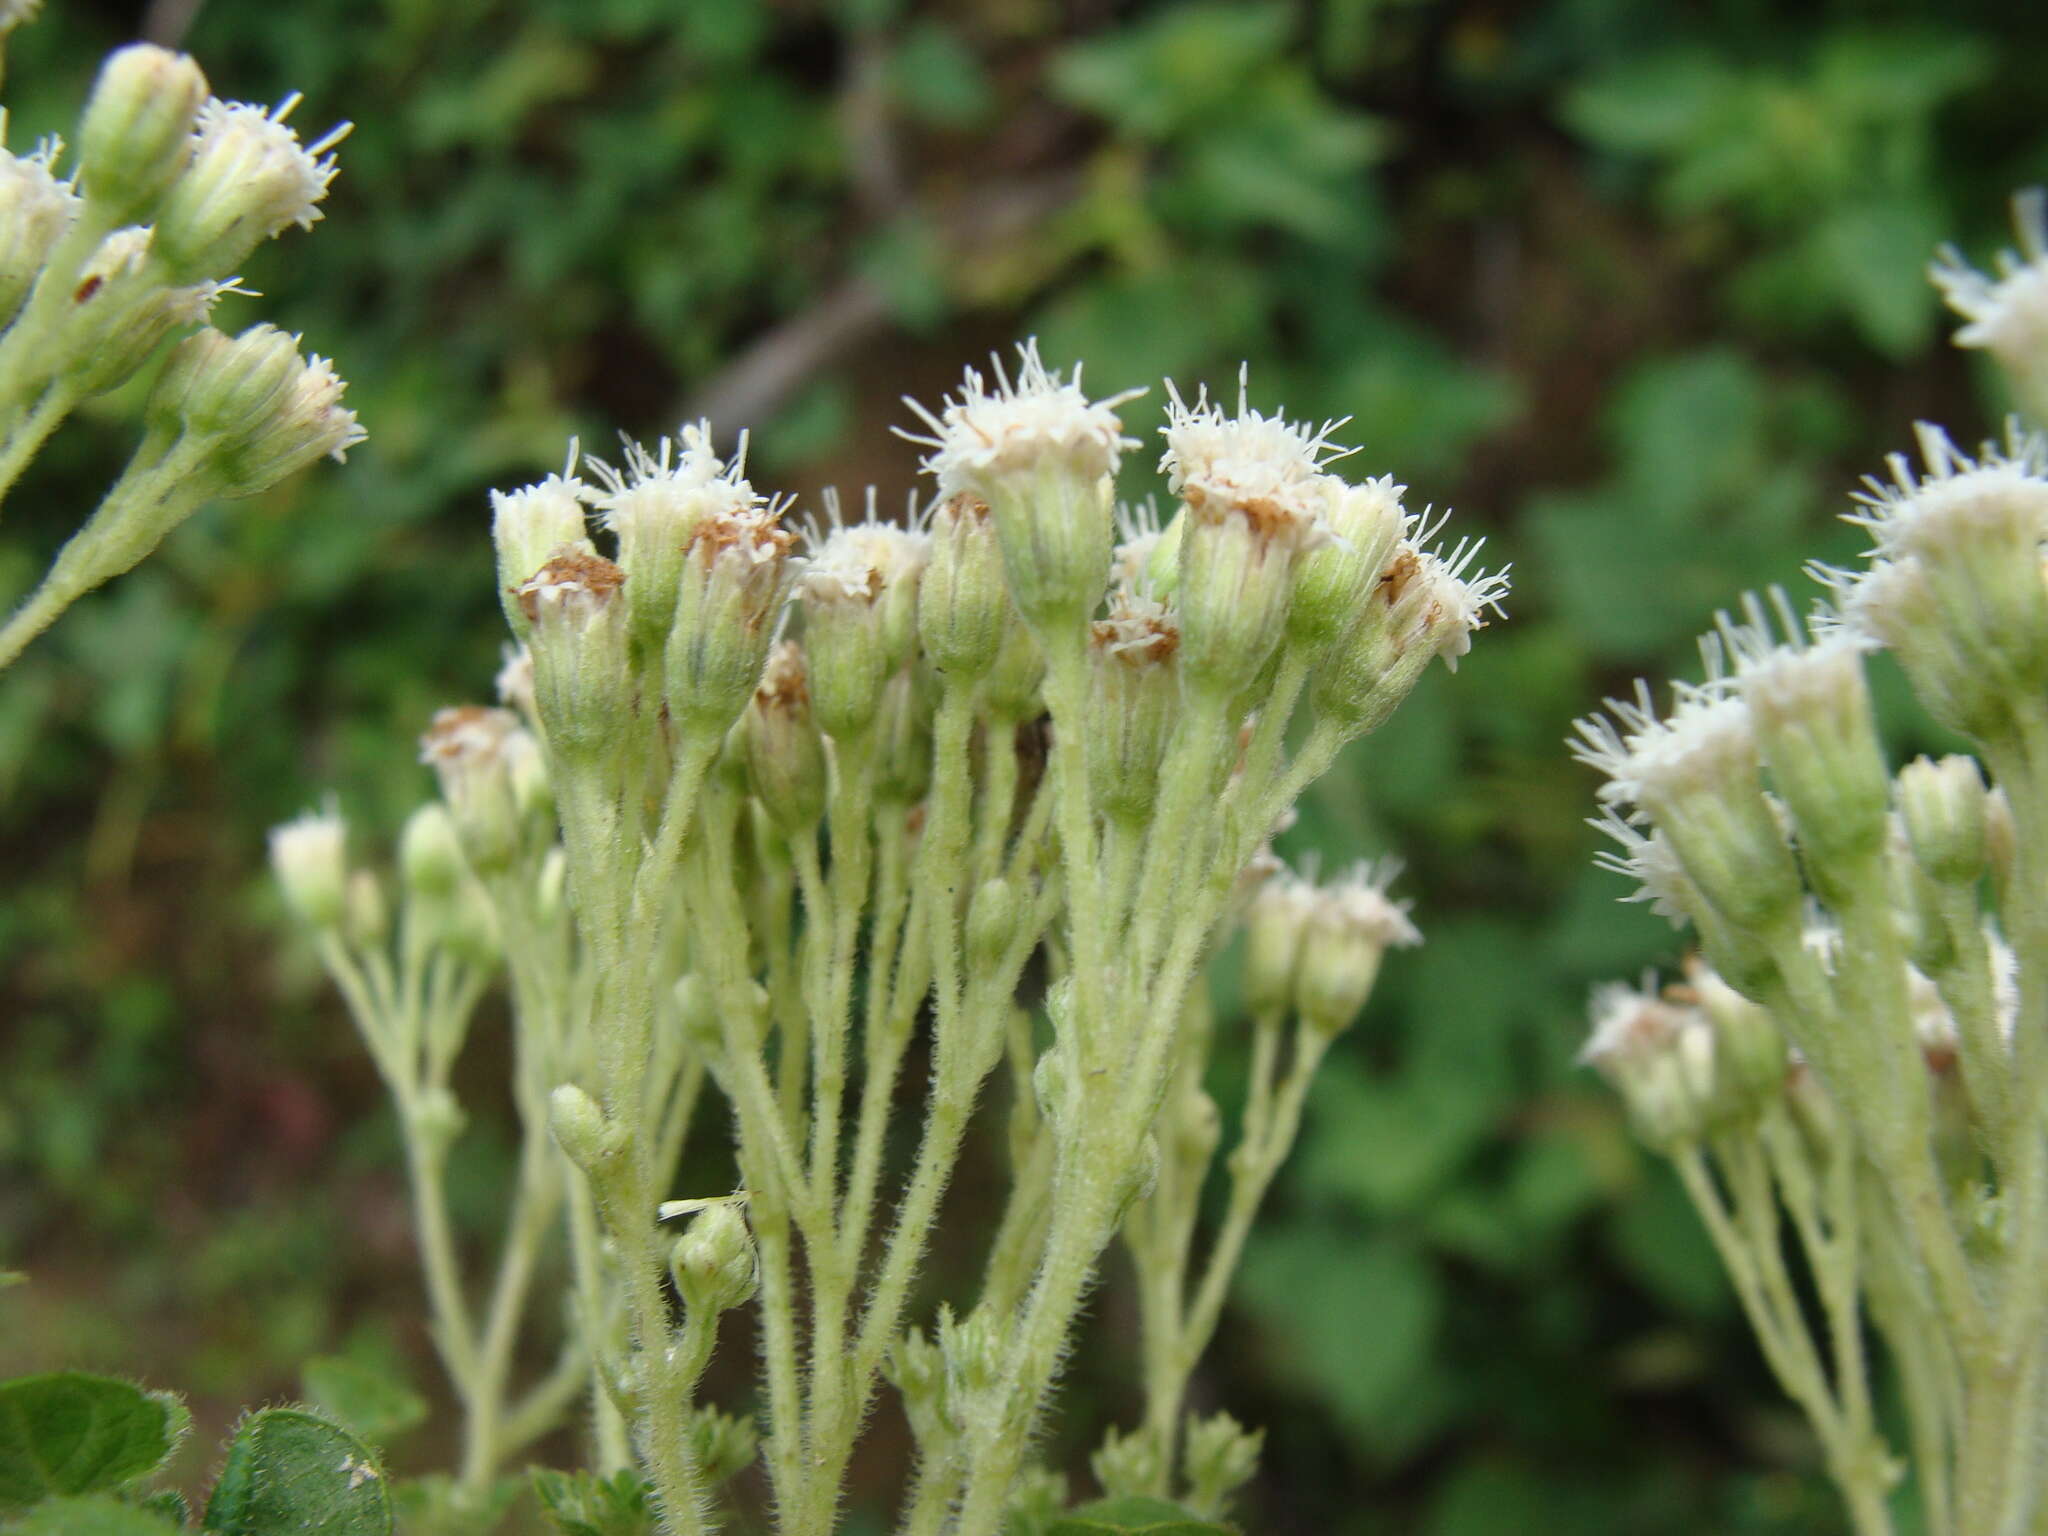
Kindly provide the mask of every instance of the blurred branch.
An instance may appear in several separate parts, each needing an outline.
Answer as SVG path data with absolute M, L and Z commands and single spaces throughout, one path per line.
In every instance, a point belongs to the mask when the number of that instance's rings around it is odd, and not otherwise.
M 844 278 L 810 306 L 759 337 L 691 396 L 680 419 L 746 423 L 765 419 L 814 375 L 828 368 L 886 326 L 892 314 L 882 287 L 863 274 Z M 949 267 L 957 272 L 985 253 L 1009 247 L 1072 202 L 1080 181 L 1079 172 L 1064 170 L 998 184 L 964 200 L 944 222 Z

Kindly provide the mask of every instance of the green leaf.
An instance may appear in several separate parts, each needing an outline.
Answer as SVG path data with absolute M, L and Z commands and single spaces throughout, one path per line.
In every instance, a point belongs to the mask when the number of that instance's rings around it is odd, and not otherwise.
M 535 1468 L 531 1476 L 537 1500 L 549 1524 L 564 1536 L 653 1536 L 657 1526 L 647 1484 L 629 1468 L 607 1479 L 585 1471 L 565 1472 Z
M 309 1412 L 293 1409 L 265 1409 L 245 1417 L 232 1439 L 226 1462 L 205 1510 L 202 1529 L 217 1536 L 389 1536 L 393 1526 L 389 1495 L 381 1469 L 369 1449 L 347 1431 Z
M 53 1499 L 38 1504 L 28 1515 L 7 1527 L 8 1536 L 168 1536 L 179 1527 L 154 1509 L 130 1504 L 110 1494 L 99 1494 Z
M 173 1399 L 117 1380 L 77 1372 L 19 1378 L 0 1385 L 0 1510 L 22 1507 L 49 1498 L 115 1489 L 149 1474 L 163 1463 L 186 1426 L 184 1411 Z
M 1203 1520 L 1176 1505 L 1144 1496 L 1125 1496 L 1102 1500 L 1075 1508 L 1052 1523 L 1046 1536 L 1170 1536 L 1231 1536 L 1231 1528 Z
M 393 1438 L 423 1421 L 428 1411 L 427 1401 L 403 1382 L 382 1371 L 350 1359 L 329 1356 L 308 1361 L 301 1376 L 307 1396 L 323 1413 L 368 1441 L 387 1446 Z

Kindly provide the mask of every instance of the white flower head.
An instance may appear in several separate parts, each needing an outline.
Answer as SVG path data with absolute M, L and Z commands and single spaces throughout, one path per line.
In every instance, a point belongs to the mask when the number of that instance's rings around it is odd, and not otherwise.
M 1973 535 L 2011 533 L 2020 541 L 2048 538 L 2048 444 L 2013 425 L 2003 446 L 1986 444 L 1975 459 L 1961 452 L 1939 427 L 1923 422 L 1915 427 L 1926 473 L 1917 472 L 1907 454 L 1892 454 L 1887 460 L 1891 481 L 1868 477 L 1856 499 L 1862 509 L 1846 518 L 1870 530 L 1876 542 L 1874 554 L 1887 560 L 1916 555 L 1932 564 Z
M 26 287 L 52 246 L 71 225 L 82 204 L 71 179 L 59 179 L 54 171 L 62 143 L 53 137 L 43 140 L 28 155 L 15 155 L 0 148 L 0 285 Z M 4 142 L 6 122 L 5 110 L 0 108 L 0 142 Z M 5 32 L 5 21 L 0 19 L 0 34 Z
M 1727 689 L 1727 679 L 1715 674 L 1705 684 L 1675 683 L 1673 709 L 1667 717 L 1658 713 L 1648 683 L 1639 679 L 1633 700 L 1607 699 L 1608 716 L 1587 716 L 1575 722 L 1572 756 L 1608 777 L 1598 796 L 1605 806 L 1657 803 L 1694 786 L 1722 782 L 1732 773 L 1753 774 L 1759 759 L 1749 707 Z
M 264 239 L 294 225 L 306 230 L 323 217 L 320 206 L 338 170 L 334 149 L 352 132 L 352 123 L 339 123 L 310 145 L 302 144 L 296 131 L 285 121 L 303 98 L 294 92 L 273 108 L 212 98 L 201 107 L 194 128 L 194 172 L 204 165 L 210 175 L 235 175 L 248 182 L 262 182 L 266 193 Z
M 925 527 L 925 514 L 913 500 L 906 523 L 900 524 L 877 517 L 873 487 L 866 492 L 866 515 L 859 523 L 845 523 L 837 491 L 827 489 L 822 498 L 827 520 L 810 519 L 803 532 L 810 552 L 804 559 L 799 584 L 806 601 L 872 604 L 891 588 L 916 579 L 930 559 L 931 538 Z
M 1123 450 L 1138 445 L 1123 435 L 1116 407 L 1144 393 L 1135 389 L 1092 403 L 1082 389 L 1080 367 L 1070 381 L 1044 366 L 1035 337 L 1020 344 L 1014 379 L 998 358 L 991 358 L 994 386 L 990 388 L 978 370 L 967 369 L 960 392 L 947 398 L 936 415 L 914 400 L 904 401 L 929 429 L 924 435 L 898 431 L 906 440 L 930 448 L 921 465 L 937 479 L 941 498 L 965 490 L 984 495 L 991 479 L 1033 470 L 1048 461 L 1063 462 L 1076 476 L 1091 481 L 1115 474 Z
M 1379 861 L 1359 861 L 1338 878 L 1316 892 L 1314 921 L 1321 925 L 1340 929 L 1364 938 L 1380 948 L 1411 947 L 1422 943 L 1422 936 L 1408 915 L 1413 903 L 1389 898 L 1388 888 L 1403 866 L 1398 858 L 1389 857 Z
M 1578 1059 L 1613 1079 L 1617 1071 L 1674 1050 L 1682 1035 L 1704 1023 L 1697 1008 L 1671 1000 L 1657 987 L 1653 973 L 1646 973 L 1638 986 L 1616 981 L 1594 986 L 1588 1008 L 1592 1026 Z
M 345 821 L 331 800 L 323 809 L 308 812 L 271 830 L 268 847 L 273 871 L 289 902 L 315 927 L 329 927 L 339 922 L 344 909 L 347 878 Z
M 1802 622 L 1782 588 L 1772 587 L 1768 591 L 1769 611 L 1755 593 L 1744 594 L 1741 621 L 1724 610 L 1716 614 L 1716 631 L 1702 639 L 1703 648 L 1723 650 L 1732 663 L 1732 685 L 1759 720 L 1815 721 L 1863 692 L 1862 655 L 1871 645 L 1859 630 L 1839 622 L 1826 612 Z
M 1325 465 L 1353 451 L 1332 441 L 1348 419 L 1324 422 L 1320 427 L 1286 420 L 1283 411 L 1268 416 L 1248 405 L 1248 367 L 1240 370 L 1238 407 L 1234 415 L 1209 399 L 1205 384 L 1191 407 L 1168 380 L 1169 416 L 1161 431 L 1167 442 L 1159 464 L 1172 490 L 1197 518 L 1213 521 L 1238 513 L 1277 542 L 1303 553 L 1336 541 L 1327 510 L 1343 484 L 1325 471 Z
M 1166 528 L 1156 501 L 1149 497 L 1141 503 L 1120 503 L 1116 510 L 1115 523 L 1118 540 L 1113 549 L 1111 575 L 1116 586 L 1138 592 L 1152 592 L 1154 558 L 1166 537 Z
M 1950 307 L 1968 322 L 1954 335 L 1957 346 L 1986 348 L 2003 358 L 2037 358 L 2048 354 L 2048 189 L 2030 188 L 2013 197 L 2013 218 L 2019 249 L 1999 252 L 1995 275 L 1987 275 L 1967 263 L 1953 246 L 1944 246 L 1928 273 Z
M 1489 613 L 1505 619 L 1504 601 L 1510 590 L 1510 565 L 1491 572 L 1475 569 L 1476 561 L 1486 541 L 1482 539 L 1461 539 L 1447 554 L 1441 548 L 1421 551 L 1418 577 L 1428 595 L 1422 614 L 1423 629 L 1450 670 L 1455 671 L 1459 659 L 1470 652 L 1473 632 L 1487 626 Z
M 742 515 L 760 506 L 761 498 L 745 477 L 748 437 L 742 432 L 731 460 L 722 459 L 714 451 L 709 421 L 685 424 L 673 438 L 662 438 L 653 451 L 622 436 L 623 454 L 620 466 L 593 458 L 588 463 L 598 486 L 575 485 L 576 492 L 598 511 L 601 524 L 617 536 L 622 553 L 646 541 L 666 541 L 680 548 L 705 517 Z
M 1648 903 L 1652 912 L 1681 927 L 1690 918 L 1690 902 L 1696 899 L 1695 888 L 1667 839 L 1654 829 L 1646 832 L 1610 805 L 1603 805 L 1599 814 L 1587 823 L 1620 845 L 1618 850 L 1602 850 L 1595 855 L 1596 866 L 1632 880 L 1638 888 L 1622 900 Z
M 1169 661 L 1180 647 L 1180 629 L 1177 615 L 1168 605 L 1153 597 L 1141 586 L 1120 586 L 1111 592 L 1105 615 L 1091 624 L 1091 642 L 1101 652 L 1131 666 L 1155 665 Z

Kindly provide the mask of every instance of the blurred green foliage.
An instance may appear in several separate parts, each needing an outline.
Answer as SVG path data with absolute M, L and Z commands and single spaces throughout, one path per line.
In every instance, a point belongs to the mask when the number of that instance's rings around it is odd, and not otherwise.
M 291 1385 L 308 1356 L 336 1413 L 410 1416 L 409 1397 L 345 1402 L 397 1367 L 434 1394 L 392 1141 L 371 1075 L 303 956 L 276 958 L 261 832 L 334 785 L 365 832 L 383 837 L 426 788 L 408 744 L 435 705 L 484 692 L 499 648 L 482 491 L 558 464 L 566 437 L 666 431 L 686 410 L 754 429 L 759 478 L 778 486 L 912 482 L 898 394 L 936 395 L 969 359 L 1032 330 L 1100 387 L 1229 377 L 1249 357 L 1255 400 L 1352 420 L 1358 472 L 1395 472 L 1418 502 L 1455 503 L 1518 567 L 1514 610 L 1453 679 L 1438 675 L 1306 805 L 1290 850 L 1405 854 L 1427 946 L 1391 965 L 1367 1022 L 1328 1071 L 1197 1396 L 1268 1428 L 1266 1472 L 1241 1511 L 1252 1532 L 1814 1532 L 1836 1519 L 1800 1430 L 1774 1397 L 1685 1204 L 1573 1059 L 1586 983 L 1674 957 L 1674 936 L 1588 865 L 1590 788 L 1559 747 L 1570 718 L 1633 673 L 1679 667 L 1714 606 L 1856 545 L 1833 519 L 1848 488 L 1924 414 L 1975 436 L 2000 409 L 1951 350 L 1922 268 L 1939 238 L 1987 252 L 2011 188 L 2048 177 L 2048 17 L 2006 0 L 1632 3 L 1627 0 L 1076 0 L 384 0 L 56 1 L 9 58 L 15 141 L 67 125 L 101 50 L 145 27 L 194 49 L 223 93 L 265 100 L 301 88 L 303 125 L 356 118 L 327 223 L 268 250 L 247 277 L 275 316 L 336 357 L 372 438 L 348 464 L 198 519 L 148 568 L 79 608 L 0 688 L 0 1247 L 34 1282 L 10 1292 L 0 1367 L 108 1366 L 194 1384 L 201 1421 Z M 0 547 L 0 597 L 20 591 L 107 474 L 130 402 L 115 401 L 60 441 L 20 496 Z M 1129 1415 L 1128 1304 L 1112 1271 L 1058 1455 L 1078 1472 L 1104 1418 Z M 486 1121 L 464 1148 L 478 1190 L 503 1174 L 505 1139 Z M 751 1367 L 732 1339 L 720 1387 L 743 1401 Z M 401 1470 L 435 1464 L 432 1422 L 407 1439 Z M 881 1465 L 857 1471 L 860 1508 L 893 1492 Z

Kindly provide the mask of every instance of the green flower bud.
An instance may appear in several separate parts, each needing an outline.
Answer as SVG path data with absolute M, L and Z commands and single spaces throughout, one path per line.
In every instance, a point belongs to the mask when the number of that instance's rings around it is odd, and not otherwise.
M 1687 979 L 1694 998 L 1713 1028 L 1715 1038 L 1713 1107 L 1720 1116 L 1745 1122 L 1782 1097 L 1791 1056 L 1783 1034 L 1769 1010 L 1741 995 L 1708 966 L 1696 959 L 1687 966 Z
M 519 598 L 519 589 L 553 557 L 572 555 L 595 556 L 595 548 L 588 540 L 584 499 L 591 493 L 572 473 L 576 451 L 572 446 L 569 465 L 563 473 L 511 492 L 490 492 L 500 598 L 511 630 L 524 641 L 531 628 Z M 527 684 L 530 689 L 531 656 L 527 657 Z
M 1982 877 L 1988 861 L 1987 792 L 1978 764 L 1969 756 L 1951 755 L 1936 762 L 1923 756 L 1901 769 L 1896 778 L 1896 799 L 1914 860 L 1928 877 L 1941 884 L 1970 887 Z
M 66 182 L 59 181 L 52 171 L 56 147 L 53 142 L 24 157 L 0 150 L 0 327 L 5 327 L 16 316 L 52 253 L 78 215 L 80 200 Z
M 1005 583 L 1001 549 L 986 502 L 964 492 L 941 503 L 932 516 L 930 559 L 919 584 L 918 630 L 925 651 L 942 675 L 957 683 L 975 683 L 990 672 L 1017 617 Z
M 1333 541 L 1307 553 L 1300 560 L 1285 628 L 1290 642 L 1312 654 L 1321 651 L 1346 631 L 1363 610 L 1409 523 L 1400 501 L 1405 489 L 1386 476 L 1356 486 L 1342 485 L 1324 508 Z
M 799 641 L 782 641 L 772 650 L 761 682 L 738 726 L 748 787 L 776 827 L 789 836 L 811 836 L 823 813 L 828 786 L 824 747 L 811 715 L 805 654 Z
M 152 426 L 210 440 L 247 433 L 251 422 L 269 417 L 292 387 L 301 367 L 297 338 L 266 324 L 257 324 L 233 339 L 211 327 L 196 332 L 173 350 L 155 384 L 145 411 Z
M 194 121 L 209 93 L 205 77 L 190 57 L 140 42 L 117 50 L 104 62 L 81 122 L 79 144 L 82 189 L 106 224 L 145 222 L 154 204 L 187 167 L 194 153 Z
M 442 1159 L 466 1126 L 467 1118 L 455 1096 L 445 1087 L 432 1087 L 423 1091 L 411 1105 L 410 1114 L 415 1132 L 425 1146 L 430 1158 Z
M 1307 1025 L 1326 1034 L 1340 1033 L 1354 1022 L 1369 996 L 1387 947 L 1419 945 L 1421 936 L 1407 916 L 1406 903 L 1395 903 L 1386 896 L 1386 885 L 1399 868 L 1392 860 L 1377 867 L 1362 863 L 1342 879 L 1318 891 L 1302 936 L 1294 988 L 1295 1007 Z
M 565 553 L 549 560 L 517 590 L 530 630 L 538 711 L 551 747 L 567 758 L 590 762 L 615 751 L 633 725 L 635 694 L 629 659 L 625 603 L 619 590 L 626 577 L 614 563 L 597 556 Z
M 83 265 L 61 311 L 60 368 L 72 388 L 81 395 L 103 394 L 130 379 L 174 331 L 204 321 L 218 292 L 216 285 L 167 286 L 152 259 L 154 236 L 147 227 L 127 227 L 109 233 Z
M 1791 813 L 1811 875 L 1824 885 L 1857 877 L 1887 839 L 1890 786 L 1876 734 L 1859 642 L 1839 632 L 1816 644 L 1805 644 L 1782 591 L 1772 597 L 1790 644 L 1774 644 L 1769 620 L 1754 595 L 1745 600 L 1746 624 L 1735 625 L 1725 613 L 1719 616 L 1719 633 L 1738 663 L 1738 689 L 1749 711 L 1751 727 L 1774 786 Z
M 232 272 L 252 250 L 293 224 L 308 228 L 322 217 L 319 207 L 336 172 L 332 150 L 350 130 L 342 124 L 308 147 L 284 121 L 299 99 L 294 95 L 273 111 L 242 103 L 207 101 L 197 115 L 189 165 L 164 197 L 156 219 L 159 251 L 167 267 L 181 282 L 218 279 Z
M 946 1376 L 948 1397 L 958 1411 L 971 1411 L 973 1403 L 1001 1390 L 1006 1381 L 1009 1335 L 1005 1322 L 980 1307 L 960 1317 L 943 1305 L 938 1318 L 937 1341 Z
M 999 876 L 983 881 L 975 891 L 969 904 L 965 933 L 969 964 L 975 974 L 995 973 L 1008 956 L 1017 939 L 1025 908 L 1015 882 Z
M 737 1201 L 719 1200 L 696 1214 L 671 1251 L 670 1270 L 688 1311 L 721 1313 L 745 1304 L 753 1298 L 758 1285 L 758 1263 L 753 1241 Z
M 431 899 L 445 898 L 453 893 L 466 874 L 467 868 L 453 820 L 445 804 L 430 802 L 417 808 L 405 824 L 400 841 L 400 868 L 408 889 Z
M 914 663 L 891 676 L 881 693 L 875 730 L 875 791 L 877 799 L 891 805 L 908 806 L 924 798 L 930 782 L 936 686 L 928 668 Z
M 1174 1107 L 1166 1128 L 1170 1134 L 1170 1151 L 1175 1160 L 1191 1179 L 1198 1181 L 1208 1166 L 1221 1137 L 1220 1112 L 1214 1098 L 1196 1087 L 1182 1094 Z
M 465 881 L 449 898 L 437 901 L 415 900 L 414 915 L 431 941 L 441 944 L 454 959 L 479 967 L 495 966 L 504 955 L 494 909 L 480 885 Z
M 948 1404 L 945 1360 L 938 1344 L 916 1329 L 909 1329 L 894 1343 L 884 1360 L 882 1372 L 897 1389 L 916 1444 L 923 1455 L 929 1457 L 949 1443 L 959 1431 Z
M 937 479 L 942 498 L 966 492 L 989 506 L 1012 596 L 1026 620 L 1042 633 L 1079 626 L 1093 610 L 1106 587 L 1111 550 L 1113 478 L 1123 448 L 1135 445 L 1123 437 L 1114 408 L 1132 394 L 1089 403 L 1077 379 L 1070 383 L 1044 367 L 1033 341 L 1021 345 L 1015 382 L 997 368 L 995 391 L 988 391 L 980 374 L 969 369 L 962 390 L 935 415 L 912 403 L 930 429 L 930 435 L 912 439 L 933 448 L 924 465 Z
M 338 929 L 345 916 L 347 874 L 345 821 L 333 808 L 320 812 L 311 812 L 273 829 L 268 840 L 273 871 L 289 903 L 312 928 L 323 931 Z
M 1176 614 L 1150 599 L 1122 589 L 1113 597 L 1107 617 L 1091 625 L 1090 657 L 1093 684 L 1087 728 L 1089 741 L 1088 764 L 1095 799 L 1109 817 L 1136 829 L 1149 821 L 1157 797 L 1159 773 L 1182 705 L 1181 631 Z
M 1292 1007 L 1301 946 L 1317 898 L 1314 886 L 1284 869 L 1266 880 L 1252 897 L 1246 912 L 1247 940 L 1239 984 L 1246 1009 L 1255 1017 L 1284 1012 Z
M 918 584 L 928 554 L 929 540 L 923 532 L 870 521 L 849 527 L 839 526 L 836 498 L 827 501 L 832 523 L 830 534 L 809 533 L 813 550 L 796 585 L 803 612 L 814 709 L 821 728 L 836 740 L 854 740 L 872 729 L 884 684 L 910 661 L 915 645 L 914 627 Z
M 563 1083 L 550 1092 L 549 1121 L 554 1137 L 564 1152 L 584 1174 L 594 1180 L 624 1154 L 626 1142 L 622 1129 L 611 1122 L 595 1099 L 575 1083 Z
M 742 479 L 727 480 L 730 504 L 706 515 L 686 548 L 674 622 L 663 653 L 667 703 L 673 719 L 686 731 L 722 736 L 736 720 L 759 683 L 793 572 L 788 555 L 794 538 L 779 525 L 780 507 L 763 502 Z

